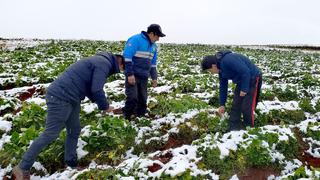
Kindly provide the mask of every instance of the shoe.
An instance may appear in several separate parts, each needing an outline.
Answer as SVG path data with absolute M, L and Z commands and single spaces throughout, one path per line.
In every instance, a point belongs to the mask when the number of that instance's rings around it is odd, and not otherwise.
M 136 117 L 140 118 L 145 117 L 146 117 L 146 114 L 137 114 Z
M 18 165 L 14 167 L 12 171 L 13 179 L 18 180 L 30 180 L 30 172 L 29 170 L 25 170 L 21 169 Z
M 135 119 L 136 115 L 132 114 L 129 115 L 129 114 L 124 113 L 123 115 L 126 120 L 131 121 Z

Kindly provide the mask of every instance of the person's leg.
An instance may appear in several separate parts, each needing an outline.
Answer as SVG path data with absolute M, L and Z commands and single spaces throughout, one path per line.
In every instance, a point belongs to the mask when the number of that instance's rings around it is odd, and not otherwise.
M 262 75 L 260 75 L 259 78 L 258 87 L 256 101 L 255 108 L 260 100 L 260 98 L 262 83 Z
M 145 116 L 145 114 L 147 111 L 147 98 L 148 94 L 147 93 L 147 89 L 148 79 L 139 79 L 138 88 L 138 102 L 136 112 L 138 117 L 143 116 Z
M 39 137 L 34 140 L 30 147 L 25 153 L 20 163 L 19 162 L 19 167 L 24 170 L 29 170 L 32 166 L 36 158 L 41 151 L 44 148 L 58 137 L 60 132 L 64 127 L 64 122 L 68 119 L 70 114 L 72 110 L 72 105 L 67 102 L 59 100 L 59 99 L 53 96 L 49 95 L 48 94 L 46 98 L 47 102 L 47 116 L 46 120 L 45 129 Z
M 65 122 L 67 135 L 65 143 L 65 148 L 64 159 L 67 165 L 71 167 L 76 167 L 77 165 L 77 152 L 76 152 L 78 140 L 80 133 L 81 129 L 80 124 L 80 120 L 79 116 L 80 112 L 80 103 L 73 106 L 74 107 L 73 110 L 70 115 L 69 119 Z
M 254 79 L 250 86 L 249 92 L 247 94 L 244 98 L 242 105 L 242 110 L 244 121 L 244 125 L 247 126 L 254 127 L 254 114 L 255 108 L 257 104 L 257 100 L 259 88 L 259 83 L 260 81 L 260 86 L 261 88 L 261 84 L 260 77 L 258 77 Z
M 230 113 L 229 126 L 229 130 L 238 130 L 242 128 L 242 123 L 240 119 L 241 117 L 241 106 L 243 98 L 241 97 L 240 96 L 240 88 L 237 84 L 235 91 L 234 92 L 232 105 Z
M 137 104 L 137 83 L 134 85 L 130 85 L 128 82 L 127 77 L 125 83 L 125 88 L 126 100 L 125 105 L 122 109 L 124 117 L 128 119 L 130 118 L 130 117 L 135 111 Z

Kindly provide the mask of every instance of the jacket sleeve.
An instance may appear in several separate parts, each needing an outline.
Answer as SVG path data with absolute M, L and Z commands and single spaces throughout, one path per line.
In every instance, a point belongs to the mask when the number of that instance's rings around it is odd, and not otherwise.
M 250 81 L 250 70 L 244 62 L 239 60 L 228 60 L 226 64 L 229 68 L 236 72 L 239 77 L 240 75 L 240 90 L 247 93 L 249 91 Z
M 155 51 L 154 54 L 153 59 L 151 61 L 151 66 L 150 75 L 152 80 L 156 80 L 157 78 L 157 51 Z
M 136 53 L 136 52 L 138 48 L 138 42 L 137 40 L 133 38 L 129 38 L 125 46 L 123 55 L 125 59 L 125 74 L 126 76 L 130 76 L 134 74 L 133 71 L 133 64 L 132 59 Z
M 225 106 L 226 101 L 227 97 L 228 83 L 228 79 L 222 78 L 220 74 L 219 77 L 219 84 L 220 82 L 219 91 L 219 100 L 220 106 Z
M 95 67 L 92 77 L 91 91 L 92 95 L 92 100 L 97 104 L 99 109 L 101 110 L 105 110 L 109 108 L 109 104 L 106 98 L 105 93 L 103 89 L 104 85 L 106 82 L 106 77 L 109 71 L 109 69 L 105 70 L 105 69 L 99 67 Z

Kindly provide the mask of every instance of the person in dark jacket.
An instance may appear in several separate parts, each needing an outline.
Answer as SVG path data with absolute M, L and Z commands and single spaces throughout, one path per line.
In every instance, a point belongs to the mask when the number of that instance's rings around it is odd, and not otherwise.
M 152 24 L 148 27 L 147 32 L 143 31 L 139 34 L 137 34 L 129 38 L 126 43 L 123 55 L 125 59 L 126 67 L 125 73 L 126 77 L 125 88 L 126 88 L 125 92 L 127 97 L 126 100 L 125 105 L 122 109 L 122 114 L 123 112 L 125 118 L 130 119 L 132 115 L 137 115 L 138 117 L 145 116 L 147 108 L 147 85 L 149 76 L 151 76 L 152 82 L 151 82 L 153 87 L 157 87 L 157 45 L 154 43 L 160 39 L 158 38 L 166 36 L 162 32 L 161 27 L 157 24 Z
M 98 105 L 98 108 L 104 112 L 110 112 L 114 109 L 108 103 L 103 88 L 107 77 L 111 75 L 119 72 L 124 69 L 124 60 L 123 56 L 101 51 L 94 56 L 77 61 L 68 67 L 55 81 L 51 83 L 47 90 L 46 98 L 47 108 L 47 117 L 44 132 L 36 139 L 33 142 L 24 155 L 18 166 L 14 167 L 13 171 L 13 175 L 18 179 L 22 178 L 27 179 L 30 177 L 29 171 L 40 151 L 53 141 L 59 136 L 60 131 L 66 128 L 67 135 L 65 143 L 65 151 L 64 156 L 65 162 L 69 167 L 74 168 L 77 166 L 77 156 L 76 149 L 81 128 L 80 127 L 80 121 L 79 117 L 81 100 L 87 97 Z
M 208 56 L 204 57 L 201 65 L 203 70 L 208 70 L 214 74 L 219 74 L 219 81 L 220 85 L 219 90 L 220 94 L 219 100 L 220 106 L 217 112 L 221 115 L 225 113 L 225 104 L 227 99 L 228 87 L 228 80 L 232 80 L 236 85 L 236 87 L 234 91 L 233 102 L 230 114 L 229 130 L 236 130 L 241 129 L 247 126 L 254 127 L 254 112 L 257 105 L 262 83 L 262 76 L 261 72 L 257 66 L 248 58 L 243 55 L 229 51 L 228 49 L 224 51 L 220 51 L 213 55 Z M 240 121 L 241 113 L 243 116 L 243 123 Z

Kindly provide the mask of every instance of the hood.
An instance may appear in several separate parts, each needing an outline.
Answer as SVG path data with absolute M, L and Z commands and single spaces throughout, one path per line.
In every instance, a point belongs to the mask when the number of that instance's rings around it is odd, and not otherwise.
M 223 51 L 219 51 L 215 54 L 215 58 L 216 57 L 218 61 L 217 60 L 217 65 L 218 69 L 220 69 L 220 65 L 221 61 L 225 55 L 230 54 L 228 53 L 232 53 L 232 51 L 228 50 L 221 50 Z
M 217 52 L 215 55 L 218 60 L 220 60 L 226 55 L 230 53 L 232 53 L 232 51 L 228 50 L 224 50 Z
M 112 67 L 112 69 L 110 71 L 110 75 L 112 74 L 119 73 L 120 71 L 120 69 L 118 63 L 116 61 L 116 56 L 109 52 L 99 52 L 96 54 L 104 57 L 111 63 Z

